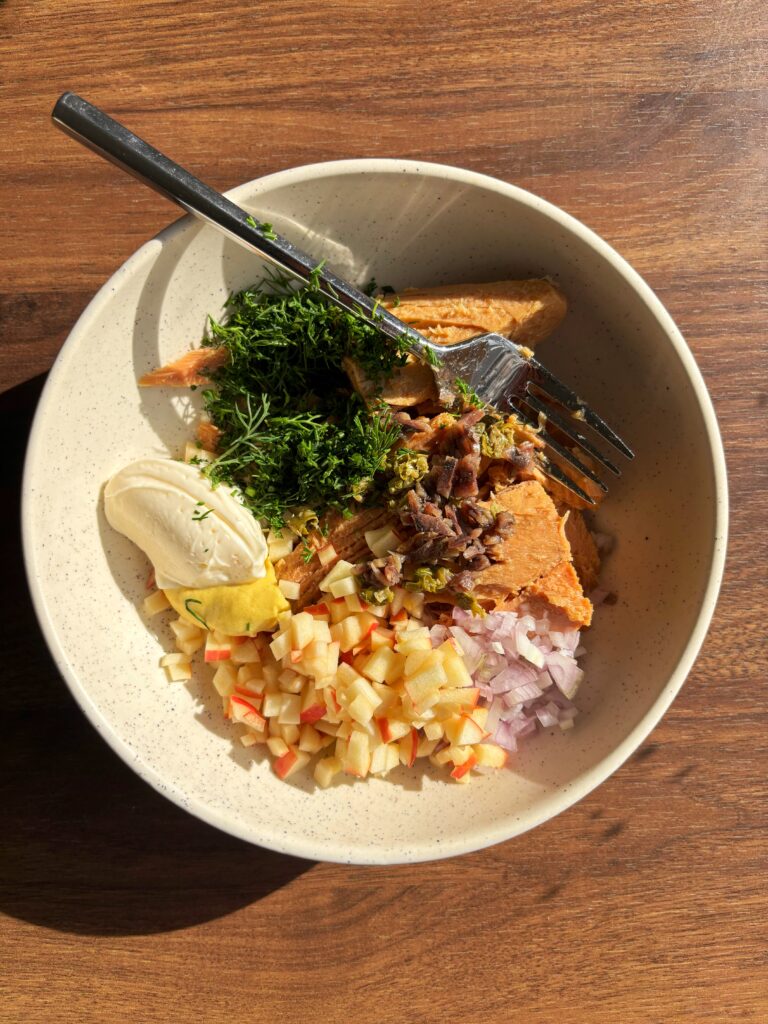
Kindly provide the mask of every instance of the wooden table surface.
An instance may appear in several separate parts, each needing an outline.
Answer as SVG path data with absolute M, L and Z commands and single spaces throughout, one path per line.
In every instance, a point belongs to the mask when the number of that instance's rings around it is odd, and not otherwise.
M 7 0 L 0 2 L 0 369 L 3 452 L 2 777 L 0 886 L 2 1022 L 371 1022 L 507 1024 L 766 1021 L 768 1014 L 766 587 L 766 226 L 766 68 L 768 16 L 764 0 L 586 0 L 310 2 Z M 533 190 L 584 220 L 626 256 L 659 294 L 687 338 L 711 389 L 727 448 L 733 502 L 729 566 L 714 624 L 689 681 L 663 723 L 621 770 L 582 803 L 530 834 L 465 858 L 418 866 L 351 868 L 284 858 L 221 835 L 161 798 L 128 770 L 87 725 L 47 656 L 26 595 L 16 521 L 21 464 L 29 422 L 45 374 L 88 297 L 138 245 L 174 217 L 168 205 L 54 131 L 47 120 L 54 99 L 67 87 L 89 97 L 222 188 L 286 166 L 346 156 L 420 157 L 481 170 Z

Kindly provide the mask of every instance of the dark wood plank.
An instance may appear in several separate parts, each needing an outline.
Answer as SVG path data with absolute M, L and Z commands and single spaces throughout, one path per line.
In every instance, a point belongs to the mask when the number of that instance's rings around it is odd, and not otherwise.
M 4 760 L 0 886 L 3 1021 L 293 1021 L 431 1022 L 443 1017 L 488 1022 L 759 1022 L 768 1016 L 765 769 L 768 747 L 764 705 L 768 463 L 765 438 L 766 188 L 765 137 L 768 16 L 762 0 L 488 2 L 311 4 L 304 1 L 201 3 L 6 0 L 0 4 L 0 209 L 0 421 L 5 442 L 2 514 L 4 712 L 0 740 Z M 174 216 L 165 201 L 132 184 L 48 127 L 49 108 L 64 88 L 73 88 L 113 112 L 220 188 L 296 163 L 358 155 L 421 157 L 475 168 L 528 187 L 581 217 L 625 254 L 660 294 L 686 335 L 712 390 L 727 448 L 733 501 L 729 570 L 713 628 L 685 690 L 647 744 L 612 779 L 571 811 L 514 842 L 464 858 L 425 866 L 366 869 L 310 864 L 247 847 L 191 819 L 145 786 L 104 746 L 76 709 L 46 653 L 25 594 L 15 513 L 24 440 L 42 377 L 90 295 L 135 248 Z

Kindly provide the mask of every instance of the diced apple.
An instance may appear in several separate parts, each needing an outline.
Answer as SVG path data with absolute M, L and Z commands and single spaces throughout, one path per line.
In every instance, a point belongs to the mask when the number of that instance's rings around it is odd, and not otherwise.
M 245 747 L 250 747 L 260 742 L 259 737 L 253 732 L 248 731 L 240 736 L 240 742 Z
M 162 590 L 157 590 L 144 599 L 142 607 L 145 614 L 150 617 L 155 615 L 171 607 L 168 599 Z
M 184 663 L 178 663 L 166 666 L 165 670 L 168 681 L 173 682 L 185 681 L 192 678 L 192 670 L 191 663 L 188 662 Z
M 301 720 L 301 698 L 299 694 L 283 693 L 281 696 L 281 704 L 278 719 L 281 725 L 298 725 Z
M 204 662 L 212 662 L 226 660 L 230 659 L 232 647 L 229 640 L 225 641 L 216 640 L 213 632 L 206 635 L 204 658 Z
M 432 647 L 425 649 L 415 650 L 405 656 L 405 662 L 403 674 L 407 677 L 415 675 L 425 663 L 432 660 Z
M 419 740 L 419 735 L 417 729 L 411 728 L 408 735 L 402 737 L 399 741 L 399 755 L 400 761 L 408 767 L 412 767 L 416 759 L 417 755 Z
M 379 697 L 380 703 L 377 710 L 380 715 L 399 701 L 400 697 L 399 691 L 396 687 L 374 681 L 371 685 L 374 690 Z
M 332 638 L 331 637 L 328 623 L 313 616 L 313 621 L 314 641 L 315 641 L 327 644 L 331 643 Z
M 440 721 L 434 720 L 426 723 L 423 728 L 424 733 L 426 738 L 430 740 L 438 740 L 442 739 L 444 734 L 443 725 Z
M 389 760 L 387 747 L 387 743 L 380 743 L 373 747 L 371 753 L 370 767 L 369 770 L 371 774 L 384 774 L 388 769 Z
M 277 759 L 273 765 L 275 773 L 283 780 L 289 777 L 307 764 L 310 759 L 310 755 L 291 746 L 287 752 Z
M 389 526 L 386 526 L 376 530 L 366 531 L 364 535 L 367 545 L 373 553 L 375 557 L 383 557 L 392 551 L 396 550 L 400 542 L 399 538 Z
M 373 707 L 363 698 L 358 696 L 351 699 L 346 710 L 355 723 L 364 724 L 369 722 L 373 715 Z
M 412 702 L 417 712 L 433 706 L 440 700 L 440 692 L 439 688 L 445 681 L 445 675 L 441 664 L 425 666 L 414 676 L 407 679 L 404 684 L 406 692 Z
M 357 581 L 355 576 L 348 576 L 340 579 L 336 580 L 329 585 L 329 590 L 333 597 L 344 597 L 357 593 Z
M 301 725 L 298 743 L 299 749 L 312 755 L 322 748 L 324 739 L 310 723 L 305 723 Z
M 465 777 L 470 770 L 477 764 L 477 756 L 472 752 L 463 763 L 455 766 L 451 773 L 451 777 L 458 781 Z
M 489 707 L 476 707 L 466 713 L 471 719 L 475 721 L 480 728 L 485 729 L 486 727 L 487 721 L 489 714 Z
M 290 669 L 283 669 L 278 678 L 278 682 L 281 692 L 295 694 L 301 693 L 304 683 L 302 676 Z
M 283 527 L 278 531 L 270 530 L 266 538 L 270 560 L 274 563 L 288 556 L 292 551 L 298 538 L 297 535 L 287 528 Z
M 266 744 L 270 752 L 274 757 L 279 758 L 288 752 L 288 746 L 280 735 L 267 737 Z
M 447 687 L 440 690 L 440 706 L 445 706 L 474 707 L 477 703 L 480 693 L 479 689 L 475 687 L 469 687 L 455 688 Z
M 407 613 L 403 607 L 403 603 L 406 592 L 403 588 L 395 588 L 393 592 L 393 598 L 391 603 L 390 622 L 396 620 L 396 617 L 402 615 L 403 619 L 407 618 Z
M 251 638 L 246 640 L 232 648 L 231 656 L 231 660 L 238 665 L 252 663 L 256 663 L 260 662 L 260 656 L 258 648 Z
M 285 695 L 277 691 L 266 691 L 261 709 L 264 716 L 270 719 L 279 715 L 282 707 L 282 699 Z
M 452 745 L 447 748 L 449 755 L 449 759 L 456 765 L 460 765 L 470 758 L 474 756 L 473 748 L 470 746 L 462 746 Z
M 474 684 L 470 673 L 462 657 L 455 655 L 449 655 L 444 657 L 443 664 L 447 677 L 449 686 L 453 688 L 470 688 Z
M 327 757 L 318 761 L 314 770 L 314 780 L 323 788 L 328 788 L 334 778 L 342 769 L 342 764 L 340 760 L 335 757 Z
M 331 584 L 342 579 L 353 575 L 355 568 L 353 564 L 341 558 L 319 584 L 319 589 L 324 593 L 330 592 Z
M 368 679 L 383 683 L 393 683 L 402 676 L 407 659 L 401 654 L 397 653 L 387 646 L 383 646 L 376 649 L 365 661 L 362 668 L 362 672 Z
M 332 626 L 347 618 L 350 613 L 344 598 L 333 600 L 330 606 L 330 619 Z
M 428 629 L 425 627 L 418 627 L 398 632 L 396 642 L 396 650 L 405 654 L 409 654 L 415 651 L 432 651 L 432 644 Z
M 266 684 L 261 672 L 261 665 L 249 663 L 239 667 L 237 671 L 237 686 L 248 689 L 250 692 L 261 694 L 264 689 Z
M 290 645 L 293 650 L 301 650 L 308 646 L 315 639 L 314 627 L 315 623 L 313 618 L 308 612 L 300 612 L 292 617 L 290 625 Z
M 336 641 L 332 641 L 327 646 L 326 660 L 325 669 L 321 677 L 319 673 L 318 678 L 333 678 L 336 674 L 338 668 L 340 652 L 340 644 Z
M 337 552 L 332 543 L 328 542 L 317 549 L 317 554 L 321 565 L 325 567 L 331 565 L 337 557 Z
M 371 649 L 374 651 L 382 647 L 394 648 L 394 631 L 378 626 L 370 635 Z
M 300 582 L 284 579 L 278 580 L 278 587 L 288 601 L 294 601 L 298 599 L 300 594 Z
M 190 657 L 180 652 L 176 653 L 170 653 L 161 657 L 160 662 L 161 667 L 167 667 L 173 665 L 190 665 Z
M 346 752 L 343 762 L 344 771 L 364 779 L 368 772 L 370 763 L 370 746 L 368 734 L 358 730 L 353 730 L 348 738 Z
M 350 613 L 358 613 L 369 610 L 369 606 L 367 602 L 363 601 L 356 588 L 354 592 L 343 595 L 342 596 L 347 608 Z
M 244 724 L 253 730 L 259 732 L 264 731 L 266 724 L 266 720 L 254 703 L 240 696 L 234 695 L 230 697 L 230 715 L 233 720 Z
M 452 745 L 465 746 L 480 742 L 485 736 L 485 730 L 473 718 L 464 713 L 453 718 L 446 723 L 444 729 L 446 737 Z
M 236 667 L 228 662 L 223 662 L 217 668 L 212 679 L 213 684 L 219 694 L 223 697 L 230 696 L 234 691 L 238 677 L 238 671 Z
M 300 730 L 298 725 L 292 724 L 280 724 L 280 729 L 279 734 L 286 743 L 290 746 L 297 745 L 300 737 Z
M 334 738 L 338 729 L 338 724 L 333 722 L 328 722 L 327 717 L 315 723 L 313 723 L 317 731 L 331 738 Z
M 291 632 L 287 631 L 277 635 L 269 645 L 269 649 L 276 660 L 279 661 L 289 654 L 291 649 Z
M 430 762 L 436 766 L 440 767 L 452 762 L 452 748 L 448 747 L 445 747 L 430 754 Z
M 508 756 L 508 752 L 503 748 L 493 743 L 482 742 L 474 746 L 474 751 L 478 765 L 495 768 L 501 768 L 506 764 Z

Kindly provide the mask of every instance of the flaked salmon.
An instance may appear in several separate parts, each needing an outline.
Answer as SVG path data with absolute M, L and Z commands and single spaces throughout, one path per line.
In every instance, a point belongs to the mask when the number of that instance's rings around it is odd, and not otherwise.
M 141 387 L 186 387 L 203 385 L 209 382 L 209 374 L 224 364 L 228 358 L 228 350 L 224 347 L 217 348 L 203 347 L 189 352 L 172 362 L 142 376 L 139 381 Z
M 452 344 L 486 332 L 500 333 L 521 344 L 532 347 L 549 335 L 562 320 L 567 308 L 566 297 L 550 282 L 543 279 L 497 281 L 478 284 L 447 285 L 421 289 L 409 289 L 399 294 L 385 296 L 381 303 L 396 316 L 438 344 Z
M 560 608 L 577 624 L 588 625 L 591 620 L 592 605 L 585 597 L 581 584 L 572 564 L 571 548 L 566 533 L 567 517 L 560 516 L 551 498 L 537 481 L 529 480 L 509 487 L 495 494 L 492 505 L 510 512 L 514 517 L 514 529 L 500 546 L 500 559 L 476 574 L 473 593 L 480 602 L 491 602 L 498 608 L 514 607 L 519 600 L 528 596 L 543 599 Z

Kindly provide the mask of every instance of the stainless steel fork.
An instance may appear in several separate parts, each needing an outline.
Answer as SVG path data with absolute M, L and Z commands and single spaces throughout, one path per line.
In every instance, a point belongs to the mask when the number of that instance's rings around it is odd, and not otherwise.
M 513 412 L 536 430 L 544 446 L 539 455 L 544 472 L 587 503 L 595 503 L 582 486 L 563 467 L 607 490 L 599 475 L 570 449 L 574 448 L 617 476 L 620 471 L 580 430 L 586 424 L 626 458 L 634 457 L 626 443 L 582 400 L 521 347 L 499 334 L 490 333 L 450 346 L 434 345 L 372 298 L 339 277 L 230 200 L 216 192 L 93 105 L 68 91 L 59 98 L 51 114 L 55 124 L 74 138 L 202 220 L 208 222 L 293 277 L 307 282 L 311 275 L 328 300 L 374 324 L 386 337 L 408 340 L 412 352 L 431 366 L 442 398 L 455 398 L 456 381 L 464 381 L 483 401 L 504 412 Z M 550 424 L 562 440 L 547 429 Z

